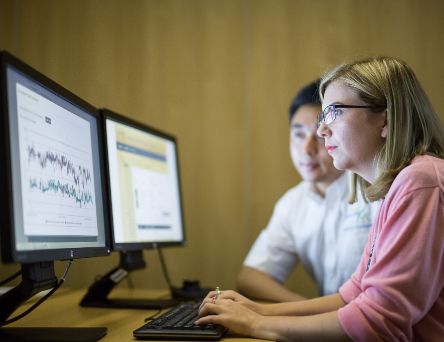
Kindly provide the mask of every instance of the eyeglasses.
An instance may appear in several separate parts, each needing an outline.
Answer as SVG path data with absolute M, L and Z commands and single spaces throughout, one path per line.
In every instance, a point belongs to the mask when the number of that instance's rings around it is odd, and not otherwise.
M 336 118 L 338 116 L 342 114 L 341 108 L 372 108 L 374 109 L 379 108 L 383 108 L 370 105 L 350 105 L 336 104 L 332 104 L 326 107 L 325 107 L 323 111 L 319 114 L 318 119 L 318 125 L 322 124 L 323 123 L 328 125 L 332 123 Z

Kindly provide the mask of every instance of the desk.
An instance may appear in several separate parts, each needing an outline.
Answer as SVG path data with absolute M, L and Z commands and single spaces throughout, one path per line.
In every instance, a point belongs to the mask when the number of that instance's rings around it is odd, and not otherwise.
M 27 316 L 20 320 L 8 326 L 11 327 L 107 327 L 108 331 L 107 335 L 99 341 L 104 342 L 113 341 L 117 342 L 136 341 L 132 336 L 132 332 L 144 324 L 144 319 L 157 312 L 153 310 L 115 309 L 91 308 L 83 308 L 78 305 L 86 290 L 69 290 L 62 287 L 56 293 Z M 165 291 L 115 289 L 110 297 L 139 298 L 166 298 L 167 292 Z M 222 341 L 238 342 L 245 341 L 264 341 L 262 340 L 231 336 L 228 334 Z M 12 314 L 12 317 L 23 310 L 21 308 Z M 25 309 L 30 305 L 25 305 Z

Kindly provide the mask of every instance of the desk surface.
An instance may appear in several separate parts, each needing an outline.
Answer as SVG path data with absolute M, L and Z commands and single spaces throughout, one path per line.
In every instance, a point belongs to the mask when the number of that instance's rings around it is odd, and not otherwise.
M 108 331 L 107 335 L 99 341 L 105 342 L 110 341 L 122 342 L 127 341 L 137 341 L 132 337 L 132 332 L 144 324 L 144 319 L 157 312 L 154 310 L 116 309 L 88 308 L 79 307 L 78 303 L 85 293 L 85 290 L 69 290 L 62 287 L 56 293 L 27 316 L 9 326 L 12 327 L 107 327 Z M 112 297 L 138 298 L 165 298 L 166 291 L 133 290 L 121 289 L 117 289 L 112 292 Z M 240 342 L 241 341 L 262 341 L 260 340 L 231 336 L 228 334 L 222 341 Z M 19 309 L 11 316 L 14 316 L 23 310 Z M 26 309 L 29 305 L 24 306 Z

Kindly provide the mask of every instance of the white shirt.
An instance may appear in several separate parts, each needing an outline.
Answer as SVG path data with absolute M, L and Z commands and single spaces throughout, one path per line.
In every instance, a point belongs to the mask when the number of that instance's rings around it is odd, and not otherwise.
M 311 190 L 309 182 L 304 181 L 287 191 L 276 203 L 273 214 L 267 227 L 261 232 L 244 261 L 244 265 L 263 271 L 280 282 L 284 282 L 299 262 L 315 281 L 321 295 L 325 295 L 338 292 L 339 287 L 348 279 L 355 270 L 361 258 L 364 246 L 368 239 L 369 228 L 379 208 L 379 202 L 367 204 L 360 198 L 358 202 L 352 205 L 348 204 L 349 191 L 347 174 L 344 174 L 328 187 L 324 198 Z

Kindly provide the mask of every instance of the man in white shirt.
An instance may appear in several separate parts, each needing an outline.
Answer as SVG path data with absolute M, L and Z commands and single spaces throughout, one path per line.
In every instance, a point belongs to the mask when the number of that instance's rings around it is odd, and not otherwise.
M 347 174 L 334 168 L 331 158 L 326 150 L 322 139 L 316 135 L 317 117 L 321 109 L 317 81 L 305 87 L 296 95 L 289 109 L 290 123 L 290 153 L 294 165 L 304 181 L 286 192 L 277 202 L 268 225 L 260 234 L 247 256 L 238 277 L 238 289 L 247 296 L 272 301 L 291 301 L 304 299 L 303 296 L 288 289 L 283 284 L 299 262 L 317 284 L 320 295 L 336 293 L 341 284 L 351 276 L 360 260 L 363 248 L 368 238 L 369 229 L 379 204 L 367 204 L 361 200 L 352 205 L 348 204 L 349 187 Z

